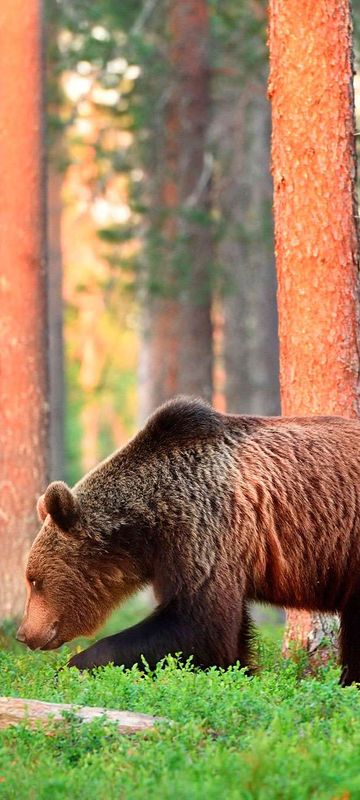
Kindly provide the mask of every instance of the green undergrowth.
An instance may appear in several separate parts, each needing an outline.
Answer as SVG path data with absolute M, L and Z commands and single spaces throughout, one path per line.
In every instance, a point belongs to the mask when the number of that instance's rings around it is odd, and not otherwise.
M 293 662 L 286 662 L 280 657 L 279 634 L 273 631 L 262 635 L 258 646 L 261 667 L 257 676 L 249 679 L 239 667 L 223 671 L 214 669 L 204 673 L 194 670 L 190 664 L 180 669 L 175 659 L 169 659 L 154 672 L 125 671 L 109 666 L 91 674 L 80 674 L 74 669 L 57 670 L 64 665 L 69 652 L 64 649 L 56 654 L 0 651 L 0 694 L 143 712 L 162 717 L 172 722 L 160 722 L 153 731 L 129 736 L 120 735 L 114 726 L 101 720 L 81 725 L 70 714 L 62 722 L 32 731 L 26 724 L 0 732 L 0 798 L 12 800 L 33 799 L 142 800 L 201 800 L 237 798 L 248 800 L 301 800 L 307 798 L 346 800 L 360 797 L 360 694 L 356 688 L 341 689 L 338 685 L 338 669 L 333 666 L 322 668 L 314 678 L 306 676 L 304 655 Z

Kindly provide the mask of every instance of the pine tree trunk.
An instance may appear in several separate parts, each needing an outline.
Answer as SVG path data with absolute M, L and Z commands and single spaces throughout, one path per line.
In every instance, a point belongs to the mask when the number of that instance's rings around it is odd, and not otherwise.
M 272 186 L 269 168 L 270 146 L 270 109 L 266 96 L 266 69 L 259 79 L 249 77 L 245 84 L 225 87 L 218 105 L 219 127 L 219 151 L 222 167 L 222 174 L 218 188 L 219 200 L 226 228 L 219 247 L 219 259 L 225 274 L 225 285 L 223 306 L 224 320 L 224 333 L 225 397 L 227 410 L 234 413 L 277 414 L 280 406 L 278 378 L 278 348 L 275 269 L 271 223 L 271 208 Z
M 140 367 L 140 414 L 142 418 L 161 402 L 178 393 L 197 395 L 212 401 L 212 356 L 211 277 L 212 245 L 209 217 L 211 171 L 206 156 L 210 103 L 209 90 L 208 48 L 209 26 L 206 0 L 169 0 L 167 7 L 169 85 L 164 113 L 164 128 L 163 159 L 159 161 L 155 202 L 159 211 L 153 214 L 153 231 L 161 241 L 157 262 L 152 268 L 160 287 L 158 295 L 147 292 L 144 299 L 143 340 L 143 352 Z
M 1 269 L 0 292 L 1 359 L 0 392 L 0 516 L 1 536 L 0 585 L 0 619 L 13 617 L 22 613 L 24 598 L 24 563 L 32 540 L 38 528 L 35 501 L 46 485 L 48 476 L 47 429 L 48 406 L 46 337 L 45 210 L 42 127 L 42 32 L 41 3 L 37 0 L 3 0 L 1 8 L 0 47 L 0 154 L 1 174 L 0 209 L 0 255 Z
M 276 249 L 279 290 L 280 371 L 282 411 L 284 415 L 335 414 L 352 417 L 359 415 L 358 262 L 358 244 L 356 220 L 354 122 L 352 75 L 352 44 L 349 0 L 320 0 L 316 2 L 292 0 L 270 0 L 270 52 L 271 70 L 269 84 L 273 117 L 272 155 Z M 285 638 L 285 650 L 291 640 L 311 642 L 312 630 L 324 627 L 317 616 L 310 621 L 304 612 L 301 618 L 292 611 L 288 617 L 288 628 Z
M 212 400 L 212 334 L 211 311 L 211 274 L 212 246 L 209 216 L 211 168 L 206 158 L 207 138 L 210 109 L 208 52 L 209 44 L 209 20 L 206 0 L 169 0 L 169 26 L 170 46 L 169 55 L 172 85 L 169 102 L 168 135 L 172 160 L 175 154 L 176 164 L 173 186 L 177 194 L 177 207 L 175 255 L 179 292 L 178 391 Z
M 139 374 L 139 423 L 143 424 L 151 412 L 164 402 L 178 393 L 178 303 L 167 298 L 152 297 L 149 292 L 143 302 Z

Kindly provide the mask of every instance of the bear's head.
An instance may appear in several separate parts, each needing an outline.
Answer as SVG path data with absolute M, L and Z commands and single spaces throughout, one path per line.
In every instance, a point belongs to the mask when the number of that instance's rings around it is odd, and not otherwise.
M 37 510 L 42 526 L 30 550 L 26 571 L 27 600 L 23 620 L 17 633 L 17 639 L 33 649 L 51 650 L 79 636 L 88 636 L 94 633 L 118 604 L 144 584 L 144 579 L 139 576 L 135 562 L 127 551 L 128 547 L 119 546 L 119 536 L 114 542 L 110 531 L 106 538 L 95 529 L 96 519 L 89 520 L 85 502 L 84 507 L 74 493 L 64 482 L 53 482 L 38 500 Z

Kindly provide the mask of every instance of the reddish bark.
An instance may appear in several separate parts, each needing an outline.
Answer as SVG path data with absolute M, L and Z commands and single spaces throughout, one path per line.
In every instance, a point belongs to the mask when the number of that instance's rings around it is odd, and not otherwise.
M 278 291 L 282 412 L 286 415 L 335 414 L 351 417 L 359 415 L 358 268 L 358 244 L 356 220 L 354 118 L 352 78 L 352 47 L 350 8 L 348 0 L 304 0 L 270 0 L 270 53 L 271 69 L 269 85 L 273 117 L 272 157 Z M 289 615 L 289 637 L 309 640 L 309 620 L 305 613 L 300 621 Z
M 282 408 L 284 414 L 309 414 L 324 413 L 357 416 L 359 411 L 358 300 L 358 248 L 356 224 L 354 134 L 350 13 L 348 0 L 322 0 L 300 4 L 295 0 L 272 0 L 270 22 L 271 73 L 269 83 L 273 117 L 272 161 L 273 165 L 276 248 L 279 289 L 279 311 Z
M 3 0 L 1 9 L 0 44 L 0 160 L 1 164 L 0 249 L 1 273 L 0 290 L 1 362 L 0 389 L 0 518 L 1 532 L 0 619 L 20 614 L 23 604 L 23 564 L 32 539 L 38 527 L 35 513 L 37 497 L 47 484 L 47 380 L 46 357 L 46 313 L 44 223 L 44 183 L 42 141 L 42 41 L 41 6 L 39 0 Z

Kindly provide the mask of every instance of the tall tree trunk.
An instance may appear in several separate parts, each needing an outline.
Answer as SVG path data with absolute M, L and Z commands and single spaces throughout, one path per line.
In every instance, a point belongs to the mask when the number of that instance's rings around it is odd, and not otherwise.
M 272 185 L 269 167 L 270 147 L 270 109 L 266 96 L 266 71 L 264 67 L 258 78 L 251 77 L 240 87 L 231 83 L 224 91 L 218 108 L 219 124 L 219 149 L 223 172 L 219 188 L 219 200 L 225 223 L 225 229 L 219 248 L 219 257 L 224 269 L 226 281 L 223 305 L 224 321 L 223 339 L 225 375 L 225 397 L 227 410 L 234 413 L 277 414 L 280 406 L 278 376 L 278 347 L 275 268 L 271 224 L 271 207 Z
M 335 414 L 351 417 L 359 415 L 358 244 L 356 220 L 354 122 L 353 101 L 351 20 L 348 0 L 324 0 L 300 2 L 296 0 L 270 0 L 270 52 L 271 70 L 269 86 L 273 112 L 272 163 L 273 168 L 276 250 L 279 290 L 280 369 L 282 410 L 285 415 Z M 309 619 L 308 614 L 296 615 L 291 611 L 284 643 L 286 650 L 291 639 L 311 643 L 314 630 L 320 643 L 321 618 Z
M 179 289 L 178 392 L 200 396 L 212 401 L 212 334 L 211 311 L 211 272 L 212 246 L 209 214 L 211 166 L 206 157 L 207 137 L 210 108 L 208 51 L 209 45 L 209 20 L 206 0 L 169 0 L 169 58 L 171 70 L 172 88 L 169 101 L 168 126 L 168 145 L 171 149 L 169 164 L 171 170 L 175 154 L 173 186 L 177 208 L 175 252 L 175 262 Z
M 143 334 L 144 350 L 140 371 L 142 417 L 164 400 L 178 393 L 194 394 L 212 400 L 211 260 L 213 255 L 209 219 L 211 170 L 206 156 L 207 136 L 210 109 L 208 55 L 209 24 L 206 0 L 169 0 L 167 7 L 168 37 L 168 61 L 170 86 L 164 113 L 165 123 L 163 163 L 159 164 L 159 171 L 156 204 L 160 209 L 153 222 L 155 231 L 161 242 L 158 252 L 158 263 L 152 268 L 159 286 L 158 295 L 147 292 Z
M 143 302 L 139 374 L 139 421 L 142 425 L 148 415 L 162 403 L 178 393 L 178 305 L 176 301 L 168 298 L 156 297 L 147 292 Z
M 0 254 L 1 270 L 0 295 L 1 359 L 0 394 L 0 515 L 1 537 L 0 586 L 0 619 L 9 618 L 21 614 L 24 598 L 23 572 L 26 555 L 38 526 L 36 515 L 36 499 L 46 486 L 48 474 L 47 431 L 46 283 L 45 260 L 44 179 L 42 141 L 42 24 L 41 4 L 39 0 L 3 0 L 1 8 L 0 47 L 0 160 L 1 166 L 0 217 Z

